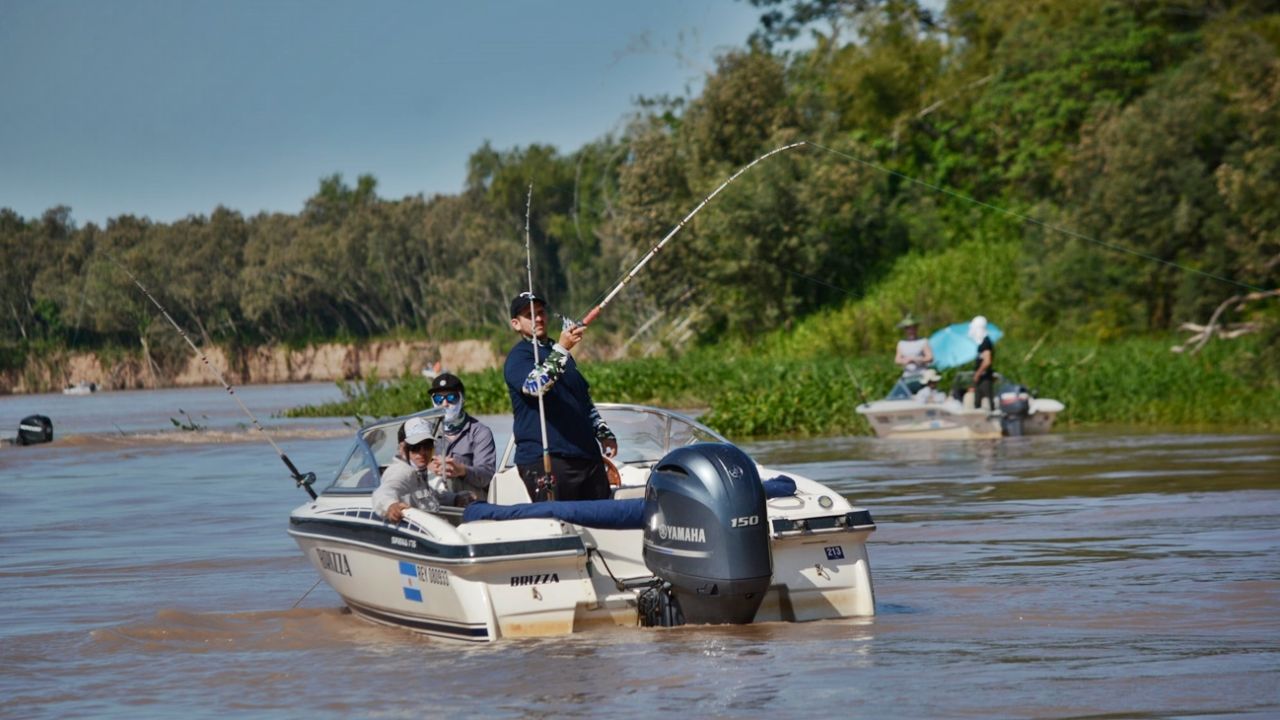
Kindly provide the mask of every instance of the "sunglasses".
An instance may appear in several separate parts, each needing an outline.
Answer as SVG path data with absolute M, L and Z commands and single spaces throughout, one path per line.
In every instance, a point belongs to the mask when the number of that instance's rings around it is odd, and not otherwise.
M 439 405 L 445 402 L 452 403 L 457 403 L 460 396 L 456 391 L 443 394 L 432 394 L 432 400 L 434 404 Z
M 414 444 L 406 444 L 406 450 L 409 452 L 421 452 L 433 450 L 434 446 L 434 441 L 430 439 Z

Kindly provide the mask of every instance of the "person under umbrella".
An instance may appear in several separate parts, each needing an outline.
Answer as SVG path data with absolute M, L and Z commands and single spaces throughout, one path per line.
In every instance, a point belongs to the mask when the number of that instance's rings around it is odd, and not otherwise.
M 994 384 L 995 377 L 994 364 L 994 344 L 988 333 L 988 322 L 984 316 L 978 315 L 971 320 L 968 329 L 968 336 L 977 346 L 977 357 L 975 361 L 974 384 L 970 389 L 974 391 L 975 408 L 983 408 L 982 400 L 987 399 L 987 409 L 990 411 L 995 409 Z

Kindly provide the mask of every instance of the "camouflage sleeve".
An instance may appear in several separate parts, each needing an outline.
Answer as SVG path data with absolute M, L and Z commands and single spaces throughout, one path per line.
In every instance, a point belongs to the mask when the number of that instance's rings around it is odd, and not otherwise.
M 592 404 L 590 412 L 590 418 L 594 429 L 595 435 L 598 440 L 616 440 L 616 436 L 607 425 L 596 407 Z
M 526 395 L 536 397 L 544 394 L 552 388 L 564 374 L 569 356 L 567 352 L 557 344 L 542 363 L 536 365 L 526 378 L 522 386 L 522 392 Z

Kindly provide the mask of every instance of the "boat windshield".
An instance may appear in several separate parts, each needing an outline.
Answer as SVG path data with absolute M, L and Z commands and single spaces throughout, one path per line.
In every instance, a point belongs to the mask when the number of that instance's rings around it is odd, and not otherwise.
M 898 380 L 891 390 L 886 399 L 891 400 L 909 400 L 914 398 L 915 394 L 924 385 L 921 381 L 922 376 L 918 374 L 912 375 L 905 375 Z
M 632 405 L 610 404 L 598 404 L 597 408 L 608 425 L 618 438 L 619 454 L 615 461 L 626 463 L 640 463 L 656 461 L 675 448 L 701 442 L 728 443 L 726 439 L 705 426 L 688 417 L 657 408 Z
M 376 459 L 378 465 L 384 467 L 389 464 L 398 451 L 398 433 L 400 428 L 409 417 L 421 416 L 429 419 L 436 418 L 442 418 L 443 410 L 433 408 L 410 416 L 400 417 L 370 425 L 360 430 L 360 436 L 369 447 Z

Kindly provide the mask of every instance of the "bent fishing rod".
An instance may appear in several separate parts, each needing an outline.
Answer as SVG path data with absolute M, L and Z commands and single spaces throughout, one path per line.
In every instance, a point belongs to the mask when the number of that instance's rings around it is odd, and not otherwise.
M 537 369 L 539 361 L 539 348 L 536 324 L 536 310 L 533 299 L 534 293 L 532 274 L 530 222 L 531 212 L 531 202 L 533 186 L 531 181 L 528 190 L 526 205 L 525 239 L 526 249 L 526 266 L 529 300 L 528 308 L 531 325 L 531 334 L 530 341 L 532 345 L 534 370 L 537 393 L 542 446 L 543 468 L 548 500 L 555 500 L 555 483 L 552 471 L 546 420 L 545 404 L 542 375 Z
M 294 464 L 271 437 L 253 414 L 235 393 L 233 388 L 218 369 L 212 365 L 205 354 L 195 344 L 186 332 L 128 268 L 108 253 L 108 258 L 125 272 L 134 283 L 159 310 L 170 324 L 174 327 L 203 363 L 205 367 L 220 381 L 224 388 L 249 418 L 254 426 L 270 444 L 289 470 L 297 486 L 305 490 L 313 501 L 318 498 L 312 486 L 316 479 L 315 472 L 301 473 Z
M 576 324 L 584 326 L 588 325 L 596 319 L 607 305 L 611 302 L 640 271 L 696 214 L 723 190 L 738 178 L 757 164 L 777 154 L 808 144 L 805 140 L 778 147 L 758 157 L 738 170 L 710 193 L 695 207 L 630 270 L 612 290 Z M 566 322 L 571 323 L 575 322 L 566 318 Z

